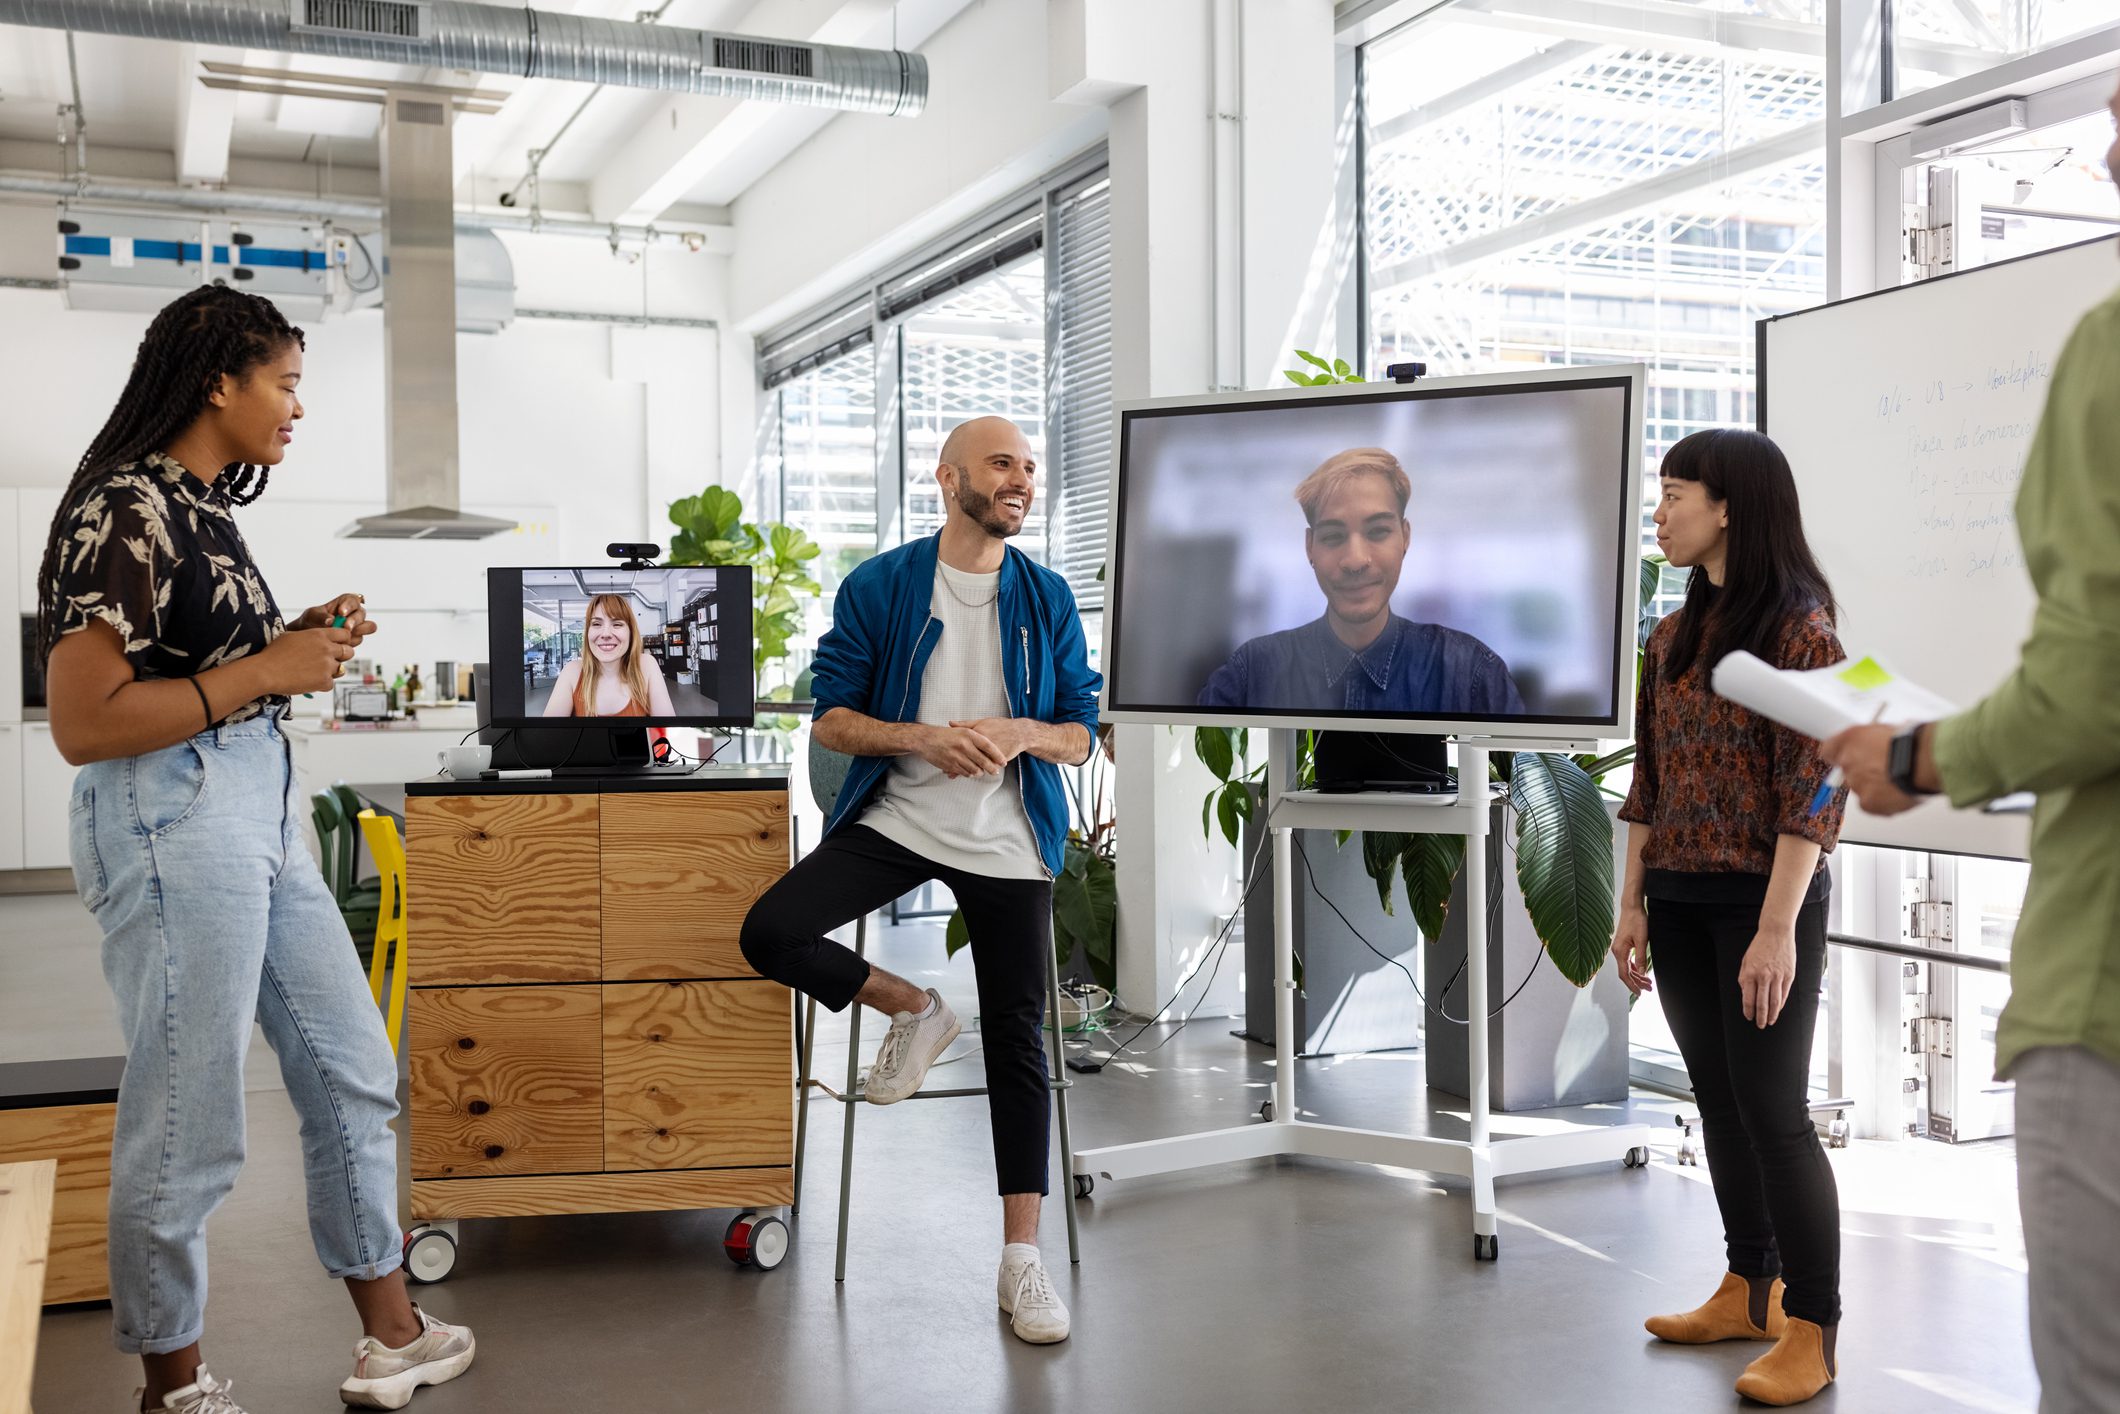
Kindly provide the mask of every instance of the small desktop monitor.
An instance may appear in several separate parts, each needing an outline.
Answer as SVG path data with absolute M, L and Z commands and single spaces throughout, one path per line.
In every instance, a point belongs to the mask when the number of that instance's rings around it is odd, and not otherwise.
M 1118 410 L 1104 655 L 1104 716 L 1121 721 L 1581 740 L 1630 736 L 1643 507 L 1640 499 L 1643 367 L 1627 365 L 1366 385 L 1175 398 L 1125 404 Z
M 563 568 L 499 568 L 488 570 L 491 722 L 500 728 L 581 727 L 593 722 L 618 730 L 655 726 L 705 729 L 747 727 L 753 723 L 752 581 L 749 567 L 659 567 L 635 569 L 598 566 Z

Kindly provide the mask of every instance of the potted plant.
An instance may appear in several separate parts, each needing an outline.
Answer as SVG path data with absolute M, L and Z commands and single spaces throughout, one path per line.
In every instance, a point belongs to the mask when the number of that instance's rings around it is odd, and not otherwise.
M 741 498 L 724 487 L 712 484 L 698 494 L 671 503 L 668 517 L 676 528 L 666 566 L 746 566 L 753 571 L 753 664 L 755 689 L 760 701 L 796 701 L 804 684 L 802 676 L 768 686 L 768 667 L 788 658 L 791 641 L 802 632 L 803 616 L 800 595 L 820 593 L 822 585 L 809 573 L 822 548 L 799 529 L 783 523 L 745 523 Z M 787 732 L 795 727 L 794 717 L 768 717 L 758 724 L 765 730 Z

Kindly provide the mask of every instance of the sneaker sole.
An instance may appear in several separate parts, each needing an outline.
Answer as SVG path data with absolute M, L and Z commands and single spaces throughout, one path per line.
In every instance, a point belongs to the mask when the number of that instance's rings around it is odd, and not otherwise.
M 444 1383 L 454 1379 L 470 1367 L 475 1353 L 475 1339 L 459 1354 L 419 1365 L 396 1375 L 368 1380 L 349 1379 L 340 1386 L 341 1401 L 347 1406 L 393 1410 L 405 1408 L 419 1387 Z
M 947 1033 L 920 1062 L 918 1077 L 914 1084 L 903 1092 L 881 1097 L 875 1091 L 864 1088 L 864 1097 L 868 1103 L 881 1107 L 897 1103 L 916 1094 L 923 1084 L 935 1060 L 961 1033 L 961 1023 L 953 1020 Z
M 1071 1333 L 1071 1321 L 1068 1328 L 1054 1334 L 1041 1336 L 1028 1334 L 1018 1326 L 1014 1319 L 1014 1307 L 1011 1299 L 1000 1297 L 997 1292 L 997 1301 L 1002 1312 L 1011 1316 L 1010 1329 L 1017 1338 L 1032 1344 L 1046 1344 L 1059 1343 L 1068 1339 Z
M 1018 1339 L 1031 1344 L 1054 1344 L 1063 1342 L 1069 1339 L 1070 1331 L 1063 1330 L 1056 1334 L 1044 1335 L 1029 1334 L 1012 1322 L 1011 1331 Z

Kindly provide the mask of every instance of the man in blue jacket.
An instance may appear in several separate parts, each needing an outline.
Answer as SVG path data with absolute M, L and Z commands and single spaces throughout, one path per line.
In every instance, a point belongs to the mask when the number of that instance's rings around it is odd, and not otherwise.
M 818 847 L 757 902 L 741 930 L 744 955 L 758 972 L 840 1011 L 855 1001 L 891 1015 L 891 1025 L 864 1087 L 869 1102 L 888 1105 L 917 1092 L 933 1060 L 959 1035 L 959 1020 L 939 995 L 871 965 L 825 935 L 932 879 L 948 885 L 965 917 L 974 961 L 1005 1239 L 997 1295 L 1016 1335 L 1035 1344 L 1065 1340 L 1070 1320 L 1042 1265 L 1035 1240 L 1049 1173 L 1048 1074 L 1041 1031 L 1053 877 L 1061 868 L 1069 814 L 1058 766 L 1084 763 L 1094 746 L 1100 676 L 1090 669 L 1077 604 L 1063 579 L 1005 543 L 1020 532 L 1036 495 L 1036 465 L 1022 433 L 1006 419 L 987 416 L 961 424 L 948 435 L 937 472 L 947 513 L 941 532 L 866 561 L 845 578 L 813 664 L 814 740 L 855 758 Z

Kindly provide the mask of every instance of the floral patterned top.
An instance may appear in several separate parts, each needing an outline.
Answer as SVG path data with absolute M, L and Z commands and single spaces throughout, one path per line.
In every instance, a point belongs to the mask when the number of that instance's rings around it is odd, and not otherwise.
M 206 485 L 172 460 L 156 452 L 93 483 L 62 511 L 61 554 L 56 576 L 57 634 L 64 636 L 99 618 L 113 627 L 123 640 L 125 655 L 141 679 L 183 678 L 259 652 L 286 627 L 234 521 L 231 505 L 217 487 Z M 276 695 L 255 699 L 228 712 L 217 725 L 247 720 L 289 700 Z
M 1762 899 L 1780 834 L 1812 840 L 1829 853 L 1837 843 L 1845 806 L 1839 795 L 1814 817 L 1809 805 L 1829 771 L 1814 741 L 1715 694 L 1710 684 L 1711 665 L 1702 654 L 1675 683 L 1664 680 L 1664 663 L 1676 637 L 1678 614 L 1657 625 L 1646 648 L 1637 702 L 1637 755 L 1632 785 L 1619 818 L 1653 829 L 1643 855 L 1649 895 L 1706 901 L 1729 891 L 1712 887 L 1717 881 Z M 1775 666 L 1802 669 L 1828 666 L 1846 658 L 1828 617 L 1816 611 L 1789 619 L 1778 642 Z M 1675 876 L 1738 876 L 1718 881 Z

